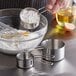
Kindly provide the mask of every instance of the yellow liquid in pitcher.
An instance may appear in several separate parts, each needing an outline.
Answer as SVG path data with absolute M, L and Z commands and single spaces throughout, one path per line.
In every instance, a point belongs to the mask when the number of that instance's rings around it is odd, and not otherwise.
M 71 8 L 67 8 L 65 9 L 60 9 L 56 14 L 56 19 L 58 24 L 62 26 L 64 26 L 65 23 L 72 23 L 73 22 L 73 18 L 72 9 Z

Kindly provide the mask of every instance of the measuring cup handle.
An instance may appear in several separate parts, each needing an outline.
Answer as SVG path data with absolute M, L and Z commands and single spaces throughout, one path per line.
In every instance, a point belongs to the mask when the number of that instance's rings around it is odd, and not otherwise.
M 45 13 L 47 11 L 46 8 L 47 7 L 42 7 L 38 9 L 41 14 Z

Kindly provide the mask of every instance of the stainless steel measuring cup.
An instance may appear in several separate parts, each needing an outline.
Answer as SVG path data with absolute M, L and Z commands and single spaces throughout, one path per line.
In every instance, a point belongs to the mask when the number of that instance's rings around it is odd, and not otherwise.
M 42 51 L 42 57 L 44 60 L 51 61 L 59 61 L 63 59 L 64 59 L 65 53 L 65 43 L 63 41 L 56 39 L 48 39 L 44 40 L 41 44 L 41 45 L 44 49 Z

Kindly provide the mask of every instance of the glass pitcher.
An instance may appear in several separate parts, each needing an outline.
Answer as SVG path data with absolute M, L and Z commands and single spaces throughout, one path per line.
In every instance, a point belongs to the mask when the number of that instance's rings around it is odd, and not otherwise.
M 73 2 L 72 0 L 48 0 L 47 6 L 46 6 L 48 11 L 52 13 L 51 14 L 55 17 L 56 12 L 61 8 L 64 7 L 71 7 Z

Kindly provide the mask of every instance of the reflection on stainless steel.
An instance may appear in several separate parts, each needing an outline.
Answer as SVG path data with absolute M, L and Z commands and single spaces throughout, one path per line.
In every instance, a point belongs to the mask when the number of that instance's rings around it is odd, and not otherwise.
M 25 69 L 33 67 L 34 62 L 34 58 L 33 55 L 27 52 L 24 52 L 17 54 L 16 59 L 17 57 L 17 66 L 20 68 Z
M 56 39 L 46 39 L 48 40 L 44 40 L 41 44 L 42 48 L 43 46 L 44 48 L 42 52 L 43 59 L 50 61 L 59 61 L 63 59 L 64 59 L 65 51 L 65 45 L 63 41 Z
M 50 64 L 51 63 L 46 61 L 42 62 L 42 60 L 38 58 L 35 58 L 34 62 L 35 61 L 33 69 L 32 69 L 33 68 L 31 68 L 27 70 L 25 70 L 17 68 L 16 68 L 15 64 L 16 66 L 15 60 L 15 56 L 11 57 L 13 56 L 11 56 L 0 54 L 0 62 L 1 60 L 0 65 L 0 71 L 1 73 L 0 74 L 2 74 L 2 76 L 6 76 L 4 75 L 8 74 L 8 76 L 11 76 L 11 73 L 14 74 L 12 76 L 14 75 L 15 76 L 33 76 L 31 75 L 38 76 L 42 74 L 39 74 L 39 75 L 34 72 L 34 70 L 33 70 L 34 68 L 37 72 L 42 73 L 43 73 L 45 74 L 41 76 L 60 76 L 58 75 L 63 76 L 71 76 L 69 75 L 74 76 L 76 76 L 76 68 L 75 64 L 76 66 L 75 62 L 76 64 L 75 57 L 76 59 L 75 55 L 76 57 L 76 51 L 74 50 L 72 50 L 72 49 L 76 47 L 74 45 L 71 50 L 70 47 L 70 44 L 72 46 L 73 42 L 72 44 L 73 39 L 71 42 L 70 40 L 71 44 L 68 43 L 70 41 L 66 42 L 69 44 L 67 44 L 66 51 L 66 56 L 64 60 L 57 62 L 56 61 L 52 67 Z M 35 52 L 37 56 L 38 55 L 42 54 L 41 53 L 41 51 L 37 50 L 31 52 Z M 10 70 L 9 67 L 12 67 Z M 34 54 L 35 55 L 34 53 L 31 54 Z M 6 61 L 7 59 L 7 63 Z
M 43 7 L 42 7 L 38 9 L 41 14 L 42 14 L 46 12 L 47 12 L 47 10 L 45 6 Z
M 55 72 L 55 75 L 65 73 L 67 72 L 67 73 L 71 73 L 71 74 L 73 73 L 74 74 L 76 73 L 74 72 L 76 69 L 68 60 L 64 59 L 64 60 L 59 62 L 56 66 L 54 66 L 53 72 Z M 68 68 L 66 69 L 66 68 Z M 67 69 L 69 69 L 67 70 Z M 57 70 L 58 69 L 58 70 Z

